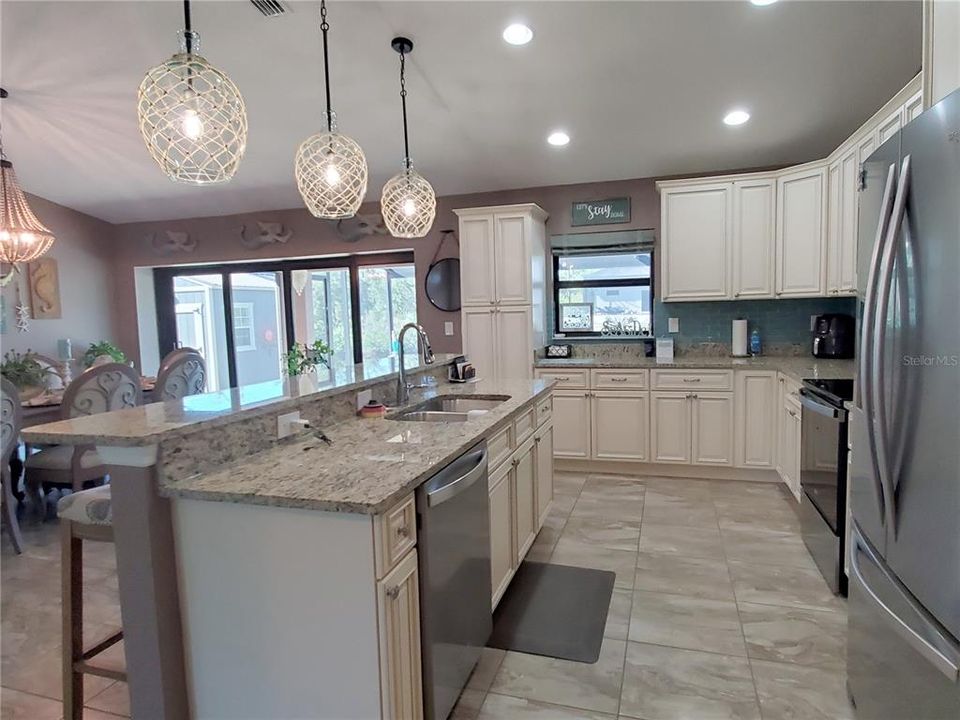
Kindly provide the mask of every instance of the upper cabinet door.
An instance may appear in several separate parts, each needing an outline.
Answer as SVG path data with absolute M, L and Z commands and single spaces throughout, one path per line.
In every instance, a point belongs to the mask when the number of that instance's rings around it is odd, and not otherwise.
M 781 176 L 778 180 L 777 193 L 777 258 L 776 291 L 778 297 L 806 297 L 823 295 L 825 279 L 826 191 L 826 167 L 803 170 Z
M 475 366 L 479 377 L 490 380 L 498 379 L 497 356 L 497 319 L 494 307 L 464 307 L 462 313 L 462 332 L 464 353 L 470 358 L 470 362 Z
M 886 118 L 881 122 L 877 129 L 877 144 L 880 145 L 893 136 L 900 130 L 903 124 L 903 116 L 902 107 L 894 111 Z
M 661 196 L 662 216 L 662 273 L 663 300 L 705 300 L 728 299 L 730 291 L 728 276 L 730 239 L 732 220 L 731 203 L 732 183 L 716 184 L 664 189 Z
M 775 207 L 776 185 L 774 180 L 761 180 L 738 181 L 733 184 L 733 295 L 734 299 L 749 298 L 774 298 L 775 248 Z
M 494 222 L 491 215 L 460 218 L 461 299 L 462 305 L 480 305 L 494 303 L 495 297 Z
M 496 320 L 496 341 L 498 360 L 498 378 L 511 380 L 516 379 L 528 379 L 533 377 L 533 350 L 530 329 L 532 321 L 532 311 L 530 306 L 499 306 L 494 309 Z
M 830 295 L 855 293 L 856 287 L 858 201 L 859 167 L 857 146 L 850 146 L 830 167 L 828 173 L 829 198 L 828 203 L 828 247 L 827 290 Z
M 907 101 L 904 105 L 903 112 L 903 125 L 907 124 L 918 116 L 923 113 L 922 91 L 919 91 L 909 99 Z
M 527 224 L 529 216 L 522 214 L 495 214 L 494 219 L 494 246 L 496 301 L 500 303 L 521 305 L 532 303 L 531 282 L 531 259 L 528 250 Z

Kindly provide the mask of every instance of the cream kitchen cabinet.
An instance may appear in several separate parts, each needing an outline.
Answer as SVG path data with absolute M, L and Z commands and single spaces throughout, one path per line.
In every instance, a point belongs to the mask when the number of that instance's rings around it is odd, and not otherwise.
M 653 462 L 664 463 L 690 464 L 692 459 L 691 435 L 692 419 L 691 392 L 651 392 L 651 457 Z
M 512 460 L 509 460 L 498 469 L 492 470 L 489 476 L 489 501 L 491 565 L 492 605 L 495 607 L 512 578 L 514 569 L 514 508 L 511 477 L 513 470 Z
M 418 558 L 416 550 L 411 550 L 390 573 L 377 584 L 378 621 L 381 671 L 381 701 L 383 718 L 417 720 L 423 718 L 423 708 L 421 666 Z
M 588 459 L 591 455 L 591 411 L 589 390 L 555 390 L 554 395 L 554 455 L 559 458 Z
M 549 512 L 554 494 L 553 466 L 554 462 L 553 431 L 553 424 L 549 421 L 537 429 L 534 439 L 536 446 L 536 494 L 538 526 L 542 527 Z
M 521 379 L 529 377 L 531 373 L 533 354 L 532 338 L 529 329 L 532 318 L 532 308 L 522 306 L 481 306 L 464 308 L 462 312 L 463 342 L 464 351 L 476 368 L 479 376 L 485 379 Z
M 536 494 L 537 490 L 537 474 L 536 442 L 532 437 L 517 450 L 513 460 L 514 519 L 515 551 L 515 562 L 518 567 L 532 544 L 539 529 Z
M 784 483 L 798 501 L 800 501 L 801 438 L 801 406 L 794 398 L 787 396 L 781 408 L 781 419 L 779 425 L 780 429 L 778 471 Z
M 813 165 L 781 175 L 777 180 L 776 261 L 776 293 L 778 297 L 810 297 L 824 294 L 827 202 L 826 204 L 826 168 L 821 165 Z
M 830 164 L 828 171 L 828 223 L 827 244 L 828 248 L 827 265 L 827 291 L 829 295 L 855 294 L 857 286 L 856 266 L 857 258 L 859 164 L 859 153 L 856 145 L 851 143 L 840 156 Z
M 669 301 L 727 299 L 730 293 L 729 258 L 732 227 L 732 185 L 728 182 L 663 187 L 661 191 L 661 266 L 662 300 Z
M 903 123 L 905 125 L 923 113 L 923 102 L 922 91 L 918 91 L 914 95 L 910 97 L 904 105 L 903 112 Z
M 775 247 L 776 181 L 771 178 L 759 178 L 733 182 L 732 284 L 732 299 L 758 299 L 774 297 Z
M 764 469 L 772 469 L 776 467 L 776 461 L 779 388 L 775 371 L 744 370 L 735 372 L 736 417 L 735 422 L 735 463 L 737 467 Z
M 877 145 L 883 144 L 887 140 L 895 135 L 903 127 L 903 108 L 901 107 L 896 109 L 882 121 L 877 129 Z
M 533 348 L 545 345 L 546 319 L 547 252 L 545 230 L 546 213 L 535 204 L 512 205 L 454 210 L 459 217 L 461 268 L 462 330 L 464 351 L 481 376 L 488 379 L 528 378 L 532 376 Z
M 623 460 L 648 461 L 649 413 L 649 394 L 645 392 L 613 391 L 593 391 L 591 398 L 591 458 L 607 460 Z
M 691 453 L 692 465 L 732 466 L 734 455 L 734 393 L 724 392 L 698 392 L 692 394 L 692 448 Z

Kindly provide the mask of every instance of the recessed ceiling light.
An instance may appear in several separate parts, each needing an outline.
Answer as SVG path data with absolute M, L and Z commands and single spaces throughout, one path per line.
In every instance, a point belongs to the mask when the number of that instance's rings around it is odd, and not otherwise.
M 519 23 L 515 23 L 506 27 L 502 34 L 503 39 L 508 43 L 512 45 L 524 45 L 530 42 L 533 36 L 533 31 L 526 25 Z
M 737 109 L 729 112 L 723 119 L 724 123 L 730 126 L 738 126 L 747 122 L 750 118 L 750 114 L 746 110 Z
M 570 141 L 570 138 L 568 134 L 562 131 L 554 131 L 548 136 L 547 141 L 550 145 L 559 147 L 567 145 Z
M 751 3 L 756 6 L 766 6 L 774 4 L 778 0 L 750 0 Z

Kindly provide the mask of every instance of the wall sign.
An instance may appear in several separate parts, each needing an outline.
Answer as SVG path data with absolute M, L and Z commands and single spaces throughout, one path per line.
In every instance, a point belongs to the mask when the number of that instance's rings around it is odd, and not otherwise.
M 572 223 L 574 227 L 581 226 L 628 223 L 631 219 L 630 197 L 622 197 L 603 200 L 574 202 L 572 206 Z

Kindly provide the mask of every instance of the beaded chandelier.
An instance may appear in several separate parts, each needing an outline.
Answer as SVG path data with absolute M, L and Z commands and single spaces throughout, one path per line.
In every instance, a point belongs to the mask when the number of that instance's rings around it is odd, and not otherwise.
M 323 42 L 324 75 L 326 95 L 326 130 L 310 137 L 300 145 L 295 158 L 295 175 L 299 191 L 308 210 L 316 217 L 323 219 L 344 219 L 353 217 L 359 209 L 367 191 L 368 169 L 366 159 L 361 147 L 351 138 L 336 132 L 336 118 L 331 106 L 328 49 L 327 39 L 329 27 L 325 0 L 321 0 L 321 27 Z
M 12 265 L 31 262 L 47 252 L 55 240 L 53 233 L 40 222 L 32 211 L 19 185 L 11 162 L 5 156 L 2 143 L 2 133 L 0 133 L 0 263 Z M 0 98 L 5 98 L 9 95 L 6 90 L 0 89 Z
M 138 114 L 140 131 L 150 154 L 169 178 L 177 182 L 202 185 L 229 181 L 236 172 L 246 147 L 247 121 L 243 98 L 233 81 L 196 52 L 199 48 L 199 34 L 191 30 L 189 0 L 184 0 L 185 29 L 180 32 L 180 52 L 167 61 L 149 70 L 141 83 L 138 93 Z
M 413 49 L 413 42 L 406 38 L 398 37 L 392 40 L 391 45 L 400 55 L 400 80 L 404 136 L 404 153 L 403 170 L 392 178 L 384 185 L 381 198 L 381 210 L 384 222 L 391 235 L 397 238 L 422 238 L 429 232 L 435 219 L 436 209 L 436 195 L 430 183 L 413 169 L 409 153 L 408 128 L 406 108 L 405 65 L 405 55 Z

